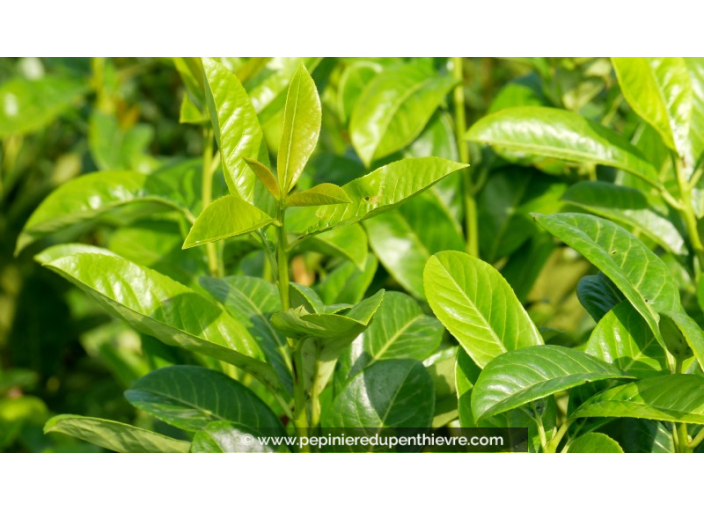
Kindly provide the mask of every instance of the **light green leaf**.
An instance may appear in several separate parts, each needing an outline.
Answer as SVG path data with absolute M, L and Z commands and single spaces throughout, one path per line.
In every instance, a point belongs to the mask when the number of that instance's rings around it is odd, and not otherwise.
M 52 192 L 35 210 L 27 222 L 17 242 L 16 254 L 36 240 L 70 227 L 107 217 L 108 213 L 118 209 L 124 214 L 127 206 L 140 207 L 139 212 L 147 213 L 173 209 L 185 212 L 172 198 L 172 190 L 156 177 L 130 171 L 105 171 L 88 174 L 69 181 Z M 135 209 L 130 209 L 131 214 L 136 214 Z
M 338 110 L 343 123 L 347 123 L 359 98 L 366 87 L 381 70 L 381 66 L 375 63 L 362 61 L 353 63 L 345 68 L 340 78 L 337 97 L 338 103 Z
M 350 120 L 350 130 L 352 143 L 360 157 L 367 167 L 374 161 L 400 150 L 413 141 L 421 132 L 437 108 L 442 104 L 455 82 L 451 75 L 441 76 L 422 65 L 408 64 L 381 73 L 372 80 L 357 101 Z
M 645 194 L 638 190 L 600 181 L 584 181 L 576 184 L 569 188 L 562 198 L 562 200 L 593 213 L 632 227 L 638 230 L 666 250 L 677 255 L 682 255 L 688 252 L 683 238 L 674 225 L 666 218 L 652 210 Z
M 48 421 L 44 428 L 44 433 L 55 432 L 65 434 L 76 438 L 119 453 L 187 453 L 191 445 L 187 442 L 178 440 L 153 432 L 122 423 L 109 420 L 71 415 L 59 415 Z
M 569 443 L 567 453 L 624 453 L 618 442 L 605 434 L 597 432 L 589 432 L 579 437 L 575 440 Z
M 321 299 L 327 305 L 342 304 L 353 304 L 361 300 L 372 281 L 379 263 L 374 255 L 370 254 L 367 257 L 364 270 L 360 270 L 355 264 L 345 261 L 328 274 L 316 287 Z
M 363 272 L 366 266 L 368 251 L 368 243 L 367 232 L 358 224 L 352 224 L 330 230 L 316 236 L 307 238 L 299 245 L 298 250 L 302 252 L 309 251 L 313 251 L 333 256 L 338 256 L 346 258 L 353 263 L 357 269 Z
M 682 423 L 704 424 L 704 377 L 699 375 L 681 374 L 673 374 L 641 380 L 614 387 L 596 395 L 583 404 L 572 414 L 571 418 L 605 417 L 624 418 L 628 417 Z
M 281 196 L 278 182 L 276 178 L 269 168 L 256 160 L 244 157 L 244 160 L 259 180 L 267 189 L 273 197 L 279 200 Z
M 611 365 L 579 351 L 556 345 L 546 345 L 528 347 L 503 354 L 492 361 L 481 372 L 472 393 L 472 411 L 477 420 L 488 417 L 514 409 L 525 404 L 586 383 L 609 379 L 630 377 Z
M 222 65 L 212 59 L 203 59 L 203 71 L 206 100 L 216 139 L 221 152 L 221 159 L 227 184 L 230 192 L 248 202 L 267 210 L 271 197 L 254 175 L 243 158 L 245 157 L 259 161 L 267 167 L 269 163 L 268 152 L 255 110 L 246 92 L 235 75 Z
M 693 104 L 690 122 L 689 139 L 689 147 L 692 155 L 688 158 L 692 163 L 695 168 L 701 165 L 704 154 L 704 57 L 686 57 L 684 60 L 688 70 L 691 83 Z
M 216 303 L 159 273 L 115 256 L 92 253 L 79 253 L 50 261 L 44 265 L 59 274 L 85 291 L 114 315 L 125 320 L 139 331 L 157 338 L 165 343 L 210 356 L 242 368 L 256 376 L 267 384 L 276 387 L 277 379 L 272 368 L 263 361 L 264 355 L 249 333 L 242 325 L 219 308 Z
M 577 287 L 577 297 L 582 305 L 597 323 L 615 306 L 625 299 L 621 292 L 603 273 L 599 272 L 598 274 L 585 276 L 579 280 Z
M 467 167 L 466 165 L 434 157 L 401 160 L 382 167 L 364 176 L 350 182 L 342 187 L 352 203 L 322 206 L 312 211 L 301 211 L 294 209 L 287 214 L 287 224 L 292 232 L 306 235 L 310 235 L 325 231 L 337 226 L 353 224 L 381 213 L 420 193 L 451 173 Z
M 623 95 L 635 112 L 659 132 L 663 140 L 671 149 L 679 151 L 682 156 L 688 155 L 687 149 L 690 119 L 692 110 L 692 88 L 687 68 L 682 57 L 655 58 L 649 57 L 612 57 L 612 61 Z M 691 167 L 693 161 L 688 161 L 687 165 Z
M 118 120 L 115 116 L 104 114 L 97 110 L 91 114 L 88 137 L 91 154 L 99 170 L 134 170 L 144 172 L 150 170 L 150 164 L 145 154 L 154 136 L 153 126 L 146 124 L 138 124 L 128 129 L 123 128 L 118 124 Z
M 518 301 L 509 285 L 496 269 L 487 263 L 463 253 L 448 251 L 432 256 L 426 266 L 423 275 L 427 299 L 434 313 L 478 365 L 482 367 L 500 354 L 520 348 L 543 344 L 542 339 L 536 327 Z
M 277 447 L 260 441 L 258 432 L 241 424 L 222 421 L 210 422 L 204 429 L 199 431 L 194 435 L 190 453 L 275 453 L 288 451 L 285 445 Z
M 296 184 L 316 146 L 320 132 L 322 117 L 320 101 L 315 83 L 304 66 L 301 66 L 292 78 L 289 86 L 284 114 L 283 129 L 277 159 L 278 179 L 283 192 L 288 193 Z
M 40 130 L 52 122 L 59 115 L 77 101 L 87 88 L 84 83 L 70 79 L 54 77 L 46 77 L 38 80 L 31 81 L 19 79 L 13 79 L 6 82 L 0 87 L 0 138 L 12 135 L 21 135 Z
M 647 323 L 639 314 L 629 302 L 625 301 L 613 307 L 599 322 L 589 338 L 585 352 L 595 357 L 613 365 L 622 371 L 637 377 L 650 377 L 667 372 L 668 366 L 665 352 L 654 336 Z
M 473 125 L 467 133 L 467 139 L 505 149 L 544 157 L 553 158 L 580 163 L 591 163 L 615 167 L 631 173 L 658 187 L 657 174 L 655 169 L 635 147 L 622 137 L 597 123 L 593 122 L 574 113 L 559 109 L 543 107 L 516 107 L 502 110 L 483 118 Z
M 204 428 L 211 422 L 220 421 L 229 421 L 239 423 L 256 430 L 261 429 L 268 432 L 276 431 L 278 435 L 285 435 L 283 426 L 272 410 L 250 390 L 240 383 L 222 373 L 202 367 L 176 365 L 156 370 L 136 381 L 132 387 L 125 392 L 125 396 L 132 405 L 161 420 L 183 430 L 195 432 Z
M 281 310 L 279 292 L 275 285 L 259 278 L 244 276 L 231 276 L 220 279 L 205 277 L 199 280 L 202 286 L 223 305 L 226 311 L 248 330 L 255 341 L 265 353 L 269 361 L 276 370 L 283 387 L 292 393 L 292 370 L 290 362 L 290 355 L 285 337 L 276 331 L 270 323 L 271 315 Z
M 244 235 L 272 224 L 275 220 L 269 216 L 265 212 L 236 196 L 230 195 L 221 198 L 210 204 L 197 218 L 183 244 L 184 249 L 236 236 Z
M 426 191 L 401 205 L 398 209 L 370 218 L 364 222 L 372 248 L 379 259 L 392 276 L 409 292 L 420 299 L 425 299 L 422 276 L 422 271 L 431 255 L 443 250 L 463 250 L 464 240 L 462 235 L 445 204 L 440 201 L 435 194 Z
M 658 327 L 658 313 L 665 311 L 679 311 L 681 307 L 678 287 L 664 262 L 629 232 L 609 221 L 589 215 L 574 213 L 559 213 L 546 216 L 535 214 L 535 220 L 552 234 L 579 252 L 609 278 L 645 319 L 661 345 L 666 346 Z
M 286 199 L 286 204 L 291 207 L 305 207 L 351 203 L 350 199 L 342 188 L 333 184 L 326 183 L 317 185 L 310 189 L 305 191 L 292 194 Z

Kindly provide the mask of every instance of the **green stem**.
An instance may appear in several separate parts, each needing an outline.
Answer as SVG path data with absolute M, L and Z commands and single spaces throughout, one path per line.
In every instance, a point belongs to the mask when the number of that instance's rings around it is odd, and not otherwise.
M 557 433 L 553 436 L 548 444 L 548 451 L 551 453 L 556 453 L 559 445 L 564 436 L 571 425 L 573 420 L 567 419 L 561 426 Z
M 696 449 L 703 440 L 704 442 L 704 427 L 703 427 L 692 441 L 689 442 L 688 447 L 692 450 Z
M 204 211 L 211 203 L 212 201 L 213 163 L 213 143 L 214 137 L 212 129 L 204 129 L 204 136 L 203 164 L 202 177 L 202 207 Z M 222 276 L 221 270 L 218 258 L 217 247 L 215 243 L 206 243 L 207 262 L 209 271 L 212 277 L 217 277 Z
M 469 147 L 464 139 L 466 130 L 464 83 L 462 57 L 452 57 L 453 76 L 458 82 L 453 93 L 454 100 L 455 132 L 460 163 L 469 164 Z M 476 191 L 472 183 L 471 168 L 466 168 L 463 172 L 463 187 L 465 207 L 465 219 L 467 242 L 467 251 L 470 255 L 478 256 L 478 233 L 476 200 L 475 195 Z

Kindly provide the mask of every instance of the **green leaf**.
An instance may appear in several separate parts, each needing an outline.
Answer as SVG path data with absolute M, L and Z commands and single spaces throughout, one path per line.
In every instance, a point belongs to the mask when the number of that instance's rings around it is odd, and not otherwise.
M 621 292 L 603 273 L 599 272 L 598 274 L 585 276 L 579 280 L 577 288 L 577 297 L 582 305 L 597 323 L 615 306 L 625 299 Z
M 353 263 L 358 270 L 364 272 L 368 256 L 368 241 L 367 232 L 358 224 L 353 224 L 330 230 L 316 236 L 305 239 L 296 249 L 301 252 L 313 251 L 333 256 L 344 257 Z
M 190 453 L 275 453 L 288 451 L 284 445 L 278 447 L 264 443 L 258 439 L 260 433 L 241 424 L 222 421 L 210 422 L 204 429 L 199 431 L 194 435 Z
M 704 424 L 704 377 L 699 375 L 679 374 L 673 374 L 641 380 L 614 387 L 598 394 L 588 400 L 572 414 L 570 418 L 608 417 L 623 418 L 635 418 L 682 423 Z
M 559 213 L 546 216 L 535 215 L 536 221 L 554 235 L 580 253 L 603 272 L 618 288 L 647 322 L 661 345 L 666 346 L 658 327 L 658 313 L 665 311 L 679 311 L 681 307 L 678 287 L 665 263 L 629 232 L 609 221 L 589 215 L 573 213 Z
M 119 125 L 117 117 L 96 111 L 91 114 L 89 129 L 89 143 L 92 156 L 100 170 L 135 170 L 143 172 L 151 168 L 145 154 L 154 136 L 153 126 L 146 124 L 138 124 L 126 130 Z
M 153 336 L 165 343 L 210 356 L 242 368 L 273 387 L 277 386 L 277 379 L 271 367 L 264 363 L 264 355 L 249 333 L 242 325 L 219 308 L 216 303 L 159 273 L 115 256 L 93 253 L 79 253 L 52 260 L 44 265 L 76 285 L 95 299 L 112 314 L 125 320 L 140 332 Z
M 372 282 L 378 266 L 378 262 L 375 256 L 370 253 L 367 257 L 364 270 L 360 270 L 356 265 L 350 262 L 344 262 L 338 266 L 332 271 L 316 286 L 316 290 L 319 294 L 321 299 L 326 305 L 343 304 L 353 304 L 359 302 L 362 298 Z
M 567 453 L 624 453 L 618 442 L 605 434 L 596 432 L 590 432 L 580 436 L 575 440 L 569 443 Z
M 281 196 L 278 182 L 276 178 L 269 168 L 256 160 L 244 157 L 244 160 L 259 180 L 267 189 L 273 197 L 279 200 Z
M 377 363 L 356 375 L 335 399 L 330 409 L 323 417 L 323 427 L 346 428 L 356 428 L 372 434 L 389 427 L 398 428 L 423 428 L 431 426 L 434 408 L 434 389 L 432 380 L 421 363 L 413 360 L 385 360 Z
M 630 303 L 624 301 L 612 308 L 599 322 L 589 338 L 585 352 L 614 366 L 623 371 L 636 377 L 650 377 L 667 372 L 668 366 L 665 352 L 654 336 L 647 323 L 633 307 Z
M 5 82 L 0 88 L 0 138 L 12 135 L 20 135 L 32 133 L 45 127 L 80 98 L 86 90 L 86 84 L 72 79 L 53 77 L 47 77 L 37 80 L 13 79 Z
M 442 104 L 455 82 L 452 76 L 441 76 L 424 66 L 415 64 L 407 65 L 384 71 L 374 78 L 357 101 L 350 120 L 350 132 L 353 145 L 367 167 L 374 161 L 389 155 L 403 148 L 414 140 L 421 132 L 437 108 Z
M 171 425 L 184 430 L 194 432 L 205 428 L 209 423 L 219 421 L 229 421 L 239 423 L 255 430 L 276 431 L 280 435 L 285 435 L 282 424 L 270 408 L 249 389 L 237 381 L 220 372 L 201 367 L 176 365 L 159 369 L 148 374 L 135 382 L 131 389 L 125 391 L 125 396 L 130 403 L 139 409 Z
M 697 167 L 701 165 L 704 154 L 704 58 L 700 57 L 687 57 L 684 59 L 688 70 L 692 88 L 692 94 L 693 104 L 690 122 L 689 139 L 689 147 L 691 151 L 691 155 L 687 159 L 692 162 L 693 166 Z
M 519 107 L 505 109 L 485 117 L 473 125 L 467 133 L 467 139 L 501 148 L 544 157 L 560 159 L 580 163 L 589 163 L 610 166 L 627 171 L 659 187 L 656 170 L 637 149 L 625 139 L 608 129 L 577 114 L 559 109 L 543 107 Z
M 296 184 L 316 146 L 320 132 L 322 117 L 320 101 L 315 83 L 303 64 L 293 76 L 289 85 L 284 114 L 283 129 L 277 159 L 278 179 L 283 192 L 288 193 Z
M 436 195 L 427 191 L 400 205 L 398 209 L 368 219 L 364 223 L 373 250 L 388 272 L 409 292 L 420 299 L 425 299 L 422 277 L 422 271 L 431 255 L 443 250 L 463 250 L 464 240 L 461 232 L 444 203 L 439 200 Z
M 183 244 L 184 249 L 228 238 L 247 234 L 272 224 L 275 220 L 269 216 L 265 212 L 236 196 L 229 195 L 212 202 L 197 218 Z
M 381 290 L 371 297 L 364 300 L 353 307 L 337 313 L 310 313 L 302 306 L 298 308 L 275 313 L 272 317 L 271 322 L 275 328 L 291 338 L 313 337 L 318 338 L 335 338 L 343 336 L 350 336 L 354 338 L 366 328 L 382 302 L 385 292 Z
M 226 182 L 231 193 L 250 203 L 257 205 L 267 210 L 270 196 L 252 172 L 243 158 L 245 157 L 259 161 L 268 167 L 269 161 L 267 148 L 255 110 L 246 92 L 235 75 L 222 65 L 210 59 L 203 59 L 203 73 L 206 100 L 217 143 L 220 148 L 222 163 Z
M 660 329 L 670 352 L 672 352 L 676 359 L 684 360 L 690 357 L 693 353 L 701 366 L 704 366 L 704 333 L 697 323 L 688 315 L 682 312 L 673 312 L 669 311 L 660 313 Z
M 472 411 L 477 420 L 488 417 L 514 409 L 525 404 L 586 383 L 609 379 L 630 377 L 611 365 L 579 351 L 556 345 L 531 346 L 507 353 L 496 358 L 483 369 L 473 390 L 472 397 Z
M 52 192 L 31 215 L 18 239 L 16 253 L 20 252 L 24 247 L 41 238 L 79 224 L 87 225 L 92 221 L 107 217 L 108 213 L 119 209 L 123 214 L 127 206 L 135 207 L 142 206 L 143 213 L 173 209 L 184 212 L 180 206 L 171 199 L 173 191 L 156 177 L 130 171 L 105 171 L 88 174 L 69 181 Z
M 589 212 L 632 227 L 638 230 L 666 250 L 677 255 L 682 255 L 688 253 L 684 240 L 679 232 L 669 220 L 652 210 L 645 194 L 638 190 L 600 181 L 585 182 L 575 184 L 569 188 L 561 200 L 582 208 Z
M 71 415 L 59 415 L 49 420 L 44 427 L 44 433 L 55 432 L 65 434 L 110 450 L 120 453 L 183 453 L 188 452 L 190 446 L 188 442 L 178 440 L 150 431 L 122 423 L 109 420 Z
M 286 201 L 287 206 L 292 207 L 307 207 L 323 205 L 329 205 L 351 203 L 351 201 L 342 188 L 333 184 L 325 183 L 317 185 L 310 189 L 302 192 L 295 193 L 289 196 Z
M 381 70 L 381 66 L 375 63 L 361 61 L 363 62 L 355 62 L 345 68 L 340 78 L 337 97 L 338 99 L 338 109 L 342 122 L 346 124 L 349 119 L 358 100 L 366 87 Z
M 416 301 L 407 295 L 396 292 L 386 292 L 384 298 L 369 327 L 353 343 L 350 354 L 350 371 L 347 377 L 352 377 L 365 368 L 381 360 L 396 359 L 413 359 L 422 361 L 435 352 L 441 343 L 444 329 L 441 323 L 435 318 L 425 315 Z
M 478 365 L 482 367 L 500 354 L 520 348 L 543 344 L 542 339 L 536 327 L 518 301 L 509 285 L 496 269 L 487 263 L 463 253 L 448 251 L 431 256 L 423 273 L 426 295 L 434 313 Z
M 434 157 L 401 160 L 382 167 L 362 177 L 352 181 L 341 187 L 352 202 L 347 204 L 321 206 L 312 211 L 301 211 L 294 209 L 287 214 L 287 221 L 290 231 L 305 235 L 310 235 L 325 231 L 337 226 L 353 224 L 381 213 L 420 193 L 451 173 L 467 167 L 466 165 Z
M 671 149 L 679 151 L 682 156 L 687 154 L 687 139 L 689 132 L 689 122 L 692 110 L 692 88 L 684 58 L 678 57 L 656 58 L 648 57 L 612 57 L 612 63 L 624 97 L 637 114 L 656 129 L 664 141 Z M 688 166 L 692 165 L 693 161 L 687 161 Z
M 274 329 L 270 321 L 272 314 L 281 310 L 279 293 L 276 285 L 259 278 L 244 276 L 231 276 L 220 279 L 204 277 L 199 280 L 202 286 L 216 299 L 223 304 L 226 311 L 248 330 L 254 340 L 261 348 L 276 371 L 283 386 L 292 394 L 293 383 L 291 375 L 292 371 L 286 338 Z

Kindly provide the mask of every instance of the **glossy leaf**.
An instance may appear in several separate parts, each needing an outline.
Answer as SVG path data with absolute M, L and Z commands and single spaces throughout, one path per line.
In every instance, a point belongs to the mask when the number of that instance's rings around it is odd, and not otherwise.
M 208 424 L 204 429 L 200 430 L 194 435 L 190 453 L 274 453 L 287 451 L 285 446 L 276 447 L 264 443 L 258 439 L 258 432 L 240 424 L 223 421 L 215 421 Z
M 692 163 L 694 167 L 698 167 L 702 162 L 702 157 L 704 157 L 704 58 L 700 57 L 685 57 L 685 62 L 691 83 L 693 104 L 690 122 L 689 137 L 689 147 L 692 155 L 688 158 Z
M 629 377 L 613 366 L 586 354 L 562 346 L 549 345 L 529 347 L 506 353 L 496 358 L 485 367 L 480 374 L 472 393 L 472 411 L 477 420 L 511 410 L 538 399 L 590 382 L 609 379 Z
M 358 100 L 351 116 L 350 128 L 352 143 L 360 157 L 367 167 L 374 161 L 398 151 L 413 141 L 421 132 L 435 111 L 441 104 L 456 82 L 451 76 L 439 76 L 423 66 L 414 64 L 410 64 L 382 72 L 367 86 Z
M 618 442 L 605 434 L 597 432 L 589 432 L 579 437 L 570 443 L 568 448 L 567 453 L 624 453 Z
M 262 184 L 264 185 L 274 198 L 279 199 L 281 195 L 278 182 L 276 178 L 269 168 L 256 160 L 244 157 L 244 160 Z
M 157 178 L 132 171 L 106 171 L 85 175 L 69 181 L 52 192 L 37 208 L 27 222 L 17 242 L 17 253 L 37 239 L 79 224 L 86 224 L 91 221 L 100 219 L 112 211 L 131 205 L 150 207 L 144 211 L 150 212 L 174 209 L 182 211 L 181 207 L 171 199 L 172 190 Z
M 589 338 L 585 352 L 595 357 L 613 365 L 624 372 L 637 377 L 651 377 L 667 372 L 668 366 L 665 352 L 654 336 L 647 323 L 633 307 L 629 302 L 621 302 L 608 312 L 599 322 Z
M 44 428 L 44 433 L 55 432 L 65 434 L 76 438 L 119 453 L 183 453 L 188 452 L 190 446 L 188 442 L 178 440 L 153 432 L 126 424 L 109 420 L 71 415 L 59 415 L 48 421 Z
M 294 210 L 287 214 L 287 224 L 292 232 L 309 235 L 325 231 L 337 226 L 353 224 L 381 213 L 420 193 L 448 175 L 467 166 L 462 164 L 434 157 L 401 160 L 382 167 L 362 177 L 352 181 L 341 187 L 352 202 L 347 204 L 321 206 L 311 211 L 300 211 Z
M 682 155 L 686 154 L 687 139 L 692 108 L 692 89 L 685 61 L 680 57 L 655 58 L 647 57 L 612 57 L 612 61 L 623 95 L 635 112 L 658 131 L 665 143 L 673 150 L 679 150 Z
M 483 367 L 497 356 L 508 351 L 543 344 L 542 339 L 536 327 L 518 301 L 510 287 L 498 271 L 488 264 L 464 253 L 449 251 L 430 257 L 423 274 L 427 299 L 434 313 L 478 365 Z
M 304 240 L 299 247 L 299 251 L 314 251 L 333 256 L 338 256 L 346 258 L 353 263 L 358 270 L 363 272 L 366 266 L 368 251 L 368 240 L 367 233 L 358 223 L 330 230 L 318 235 Z
M 293 76 L 289 85 L 284 113 L 283 128 L 277 159 L 278 180 L 283 191 L 287 193 L 294 187 L 305 167 L 317 143 L 320 132 L 322 117 L 320 101 L 315 83 L 304 66 L 301 66 Z
M 283 427 L 275 414 L 253 392 L 237 381 L 220 372 L 201 367 L 191 366 L 169 366 L 152 372 L 135 382 L 131 388 L 125 392 L 125 396 L 132 405 L 163 421 L 183 430 L 195 432 L 204 428 L 211 422 L 228 421 L 239 423 L 256 430 L 276 431 L 280 434 L 284 434 Z
M 660 259 L 640 241 L 624 229 L 607 220 L 584 214 L 570 213 L 560 213 L 546 216 L 536 215 L 535 220 L 551 233 L 579 252 L 606 275 L 619 289 L 646 321 L 660 343 L 665 345 L 658 327 L 658 313 L 665 311 L 679 311 L 681 307 L 678 287 L 664 262 Z
M 343 122 L 347 123 L 358 100 L 366 87 L 381 70 L 381 66 L 372 62 L 355 62 L 345 68 L 340 78 L 338 89 L 338 111 Z
M 344 262 L 338 266 L 332 271 L 316 286 L 316 290 L 319 294 L 321 299 L 326 305 L 343 304 L 353 304 L 359 302 L 362 298 L 372 282 L 378 266 L 378 262 L 375 256 L 370 253 L 366 259 L 364 269 L 360 270 L 356 265 L 350 262 Z
M 598 181 L 592 182 L 581 182 L 574 185 L 563 195 L 562 200 L 571 204 L 576 205 L 590 212 L 637 229 L 653 241 L 666 250 L 679 255 L 688 253 L 684 240 L 679 232 L 669 220 L 652 210 L 645 194 L 635 189 Z
M 351 201 L 342 188 L 333 184 L 325 183 L 317 185 L 310 189 L 302 192 L 295 193 L 289 196 L 286 201 L 287 205 L 291 207 L 305 207 L 351 203 Z
M 589 163 L 610 166 L 624 170 L 652 183 L 657 183 L 656 170 L 635 147 L 626 140 L 607 128 L 571 112 L 547 107 L 516 107 L 502 110 L 483 118 L 473 125 L 467 133 L 467 138 L 472 141 L 523 153 L 581 163 Z
M 662 312 L 660 315 L 660 329 L 662 333 L 669 351 L 677 358 L 683 360 L 689 358 L 693 354 L 701 366 L 704 366 L 704 333 L 698 324 L 688 314 L 681 312 Z
M 574 418 L 605 417 L 613 417 L 622 418 L 627 417 L 683 423 L 704 424 L 704 377 L 699 375 L 673 374 L 636 381 L 609 389 L 594 396 L 577 409 L 570 417 Z
M 426 192 L 401 205 L 398 209 L 370 218 L 364 222 L 372 248 L 379 259 L 392 276 L 409 292 L 420 299 L 425 299 L 422 276 L 422 271 L 431 255 L 444 250 L 463 250 L 464 241 L 461 231 L 452 217 L 446 205 L 434 194 Z
M 252 373 L 268 384 L 276 387 L 277 379 L 271 367 L 264 363 L 264 355 L 244 326 L 221 310 L 214 302 L 157 272 L 117 257 L 93 253 L 78 253 L 53 260 L 44 265 L 81 288 L 113 314 L 125 320 L 139 331 L 150 335 L 170 345 L 176 345 L 232 364 Z
M 597 323 L 615 306 L 625 299 L 621 292 L 602 272 L 595 275 L 587 275 L 580 279 L 577 288 L 577 297 L 582 305 Z
M 244 235 L 272 224 L 275 220 L 269 216 L 265 212 L 234 195 L 220 198 L 209 205 L 197 218 L 183 244 L 184 249 L 236 236 Z

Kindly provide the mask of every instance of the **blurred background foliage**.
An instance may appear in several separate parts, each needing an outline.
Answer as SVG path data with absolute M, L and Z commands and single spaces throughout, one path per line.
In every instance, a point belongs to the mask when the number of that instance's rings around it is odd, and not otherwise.
M 59 412 L 101 417 L 155 428 L 166 427 L 136 413 L 121 395 L 125 388 L 152 369 L 169 363 L 188 362 L 188 356 L 140 334 L 110 317 L 80 291 L 33 261 L 33 256 L 52 243 L 74 241 L 100 245 L 189 285 L 194 275 L 207 274 L 205 249 L 181 251 L 184 225 L 167 212 L 123 209 L 38 240 L 20 239 L 17 256 L 18 236 L 33 210 L 51 191 L 80 175 L 120 169 L 162 176 L 195 213 L 199 211 L 201 157 L 204 147 L 201 110 L 187 94 L 179 67 L 188 64 L 177 59 L 46 59 L 0 59 L 0 451 L 85 451 L 91 447 L 61 435 L 41 433 L 46 419 Z M 528 211 L 552 212 L 565 206 L 559 200 L 570 184 L 593 177 L 597 169 L 550 160 L 539 160 L 473 146 L 471 155 L 479 221 L 479 255 L 502 271 L 550 343 L 578 346 L 595 324 L 577 301 L 575 290 L 580 277 L 595 271 L 586 261 L 532 224 Z M 392 153 L 360 157 L 352 144 L 351 118 L 373 94 L 368 87 L 379 74 L 412 67 L 432 76 L 451 76 L 450 59 L 222 58 L 222 62 L 237 74 L 251 95 L 272 153 L 278 144 L 287 82 L 302 60 L 312 72 L 323 102 L 323 126 L 318 150 L 300 185 L 305 189 L 321 178 L 341 185 L 369 171 L 369 167 L 406 156 L 436 155 L 457 160 L 450 87 L 413 142 Z M 637 143 L 648 135 L 623 101 L 607 58 L 512 59 L 463 58 L 467 126 L 487 114 L 514 105 L 545 105 L 569 109 L 619 130 Z M 373 253 L 362 270 L 320 246 L 292 260 L 295 281 L 309 285 L 317 283 L 320 294 L 388 289 L 405 291 L 422 301 L 421 269 L 396 264 L 383 243 L 394 238 L 393 225 L 405 224 L 409 231 L 428 252 L 464 248 L 462 185 L 459 174 L 437 186 L 441 200 L 426 193 L 398 210 L 364 223 Z M 267 274 L 262 256 L 248 241 L 236 240 L 224 244 L 225 273 Z M 430 362 L 442 388 L 443 352 Z M 220 174 L 214 184 L 214 197 L 226 193 Z M 446 371 L 454 373 L 454 356 Z M 449 213 L 450 230 L 442 223 Z

